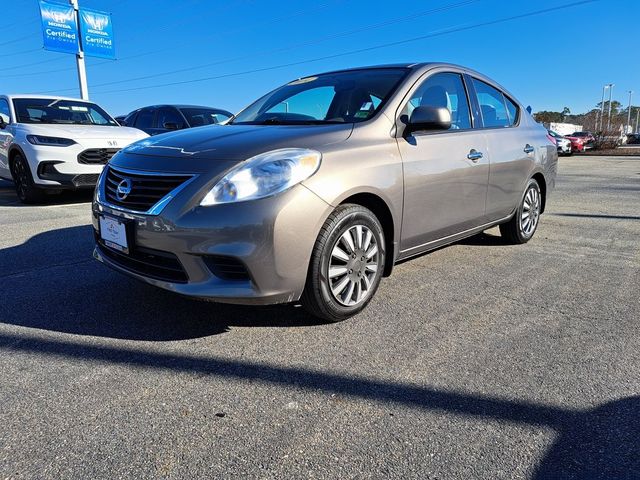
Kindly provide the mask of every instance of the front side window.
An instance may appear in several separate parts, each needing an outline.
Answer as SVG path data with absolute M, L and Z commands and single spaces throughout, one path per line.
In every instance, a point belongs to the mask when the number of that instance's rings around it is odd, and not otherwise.
M 7 100 L 3 99 L 0 99 L 0 116 L 5 124 L 11 123 L 10 122 L 10 115 L 9 106 Z
M 487 127 L 506 127 L 511 125 L 508 114 L 504 95 L 498 90 L 484 82 L 473 77 L 473 82 L 476 92 L 478 101 L 480 108 L 484 126 Z
M 187 120 L 188 124 L 192 127 L 217 124 L 227 120 L 231 117 L 224 112 L 215 109 L 191 107 L 189 108 L 182 108 L 181 111 Z
M 69 100 L 41 99 L 40 98 L 18 98 L 13 100 L 16 117 L 18 123 L 40 124 L 68 124 L 91 125 L 118 126 L 120 125 L 102 109 L 97 105 L 92 103 Z
M 402 68 L 376 68 L 332 73 L 298 79 L 277 89 L 263 97 L 238 114 L 232 121 L 233 124 L 314 124 L 353 123 L 366 121 L 377 113 L 386 100 L 395 90 L 409 70 Z
M 471 121 L 469 105 L 465 88 L 461 75 L 456 73 L 438 73 L 431 76 L 413 93 L 411 98 L 402 113 L 409 118 L 414 109 L 419 106 L 427 106 L 441 108 L 446 108 L 450 111 L 452 120 L 451 129 L 471 129 Z

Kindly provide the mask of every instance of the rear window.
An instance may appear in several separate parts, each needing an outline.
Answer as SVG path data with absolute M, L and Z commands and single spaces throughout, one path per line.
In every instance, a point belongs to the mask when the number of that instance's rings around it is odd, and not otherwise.
M 152 110 L 144 109 L 139 112 L 135 122 L 135 127 L 140 129 L 149 128 L 153 128 L 154 111 Z

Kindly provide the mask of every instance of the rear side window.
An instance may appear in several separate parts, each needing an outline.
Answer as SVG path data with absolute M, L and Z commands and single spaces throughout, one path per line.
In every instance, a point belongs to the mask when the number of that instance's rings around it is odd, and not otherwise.
M 518 119 L 519 110 L 516 104 L 510 100 L 510 99 L 505 96 L 506 103 L 509 116 L 509 121 L 511 126 L 513 126 L 517 123 Z
M 152 128 L 153 125 L 154 111 L 149 109 L 142 109 L 138 114 L 135 123 L 135 127 L 141 129 L 148 128 Z
M 484 127 L 507 127 L 514 124 L 510 120 L 504 96 L 500 91 L 480 80 L 473 78 L 473 82 L 476 92 L 478 101 L 480 108 L 483 121 Z
M 471 129 L 471 124 L 470 111 L 465 88 L 461 75 L 456 73 L 438 73 L 428 77 L 413 94 L 402 114 L 410 117 L 413 110 L 419 106 L 443 107 L 448 109 L 451 113 L 452 121 L 451 129 Z

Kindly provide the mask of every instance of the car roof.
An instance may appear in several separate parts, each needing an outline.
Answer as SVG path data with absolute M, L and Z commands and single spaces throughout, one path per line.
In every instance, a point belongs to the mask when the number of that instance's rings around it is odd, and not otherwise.
M 199 108 L 216 110 L 223 111 L 227 110 L 217 107 L 205 106 L 200 105 L 178 104 L 156 104 L 154 105 L 149 105 L 138 108 L 134 110 L 139 110 L 145 108 L 152 108 L 171 107 L 180 108 L 178 109 L 185 108 Z
M 361 70 L 382 69 L 387 69 L 396 68 L 414 70 L 420 69 L 424 67 L 449 67 L 466 70 L 484 76 L 484 75 L 469 68 L 461 65 L 444 62 L 407 62 L 405 63 L 399 63 L 375 65 L 363 66 L 318 73 L 318 75 L 338 73 Z M 314 75 L 309 75 L 301 78 L 305 78 Z
M 61 100 L 65 100 L 82 102 L 93 103 L 92 101 L 69 97 L 55 96 L 46 95 L 30 94 L 6 94 L 5 97 L 9 99 L 16 99 L 20 98 L 25 99 L 42 99 Z

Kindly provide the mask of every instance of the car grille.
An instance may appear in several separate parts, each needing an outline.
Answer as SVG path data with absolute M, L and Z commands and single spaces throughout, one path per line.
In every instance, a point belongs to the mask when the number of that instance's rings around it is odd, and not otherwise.
M 99 165 L 104 165 L 120 150 L 113 148 L 96 148 L 85 150 L 78 155 L 78 162 L 82 164 Z
M 249 280 L 249 274 L 244 264 L 240 261 L 232 257 L 216 255 L 212 255 L 204 257 L 204 262 L 212 273 L 219 278 L 226 280 Z
M 108 202 L 113 205 L 122 207 L 143 213 L 148 211 L 157 203 L 187 180 L 192 177 L 188 175 L 181 175 L 171 176 L 152 174 L 140 174 L 121 171 L 109 166 L 106 174 L 105 185 L 105 196 Z M 117 187 L 125 180 L 130 180 L 131 193 L 124 198 L 118 198 L 117 193 Z
M 106 246 L 102 240 L 96 235 L 96 239 L 100 253 L 110 261 L 124 269 L 143 276 L 165 281 L 176 283 L 187 283 L 188 279 L 187 275 L 182 265 L 176 256 L 170 253 L 136 246 L 128 255 Z

